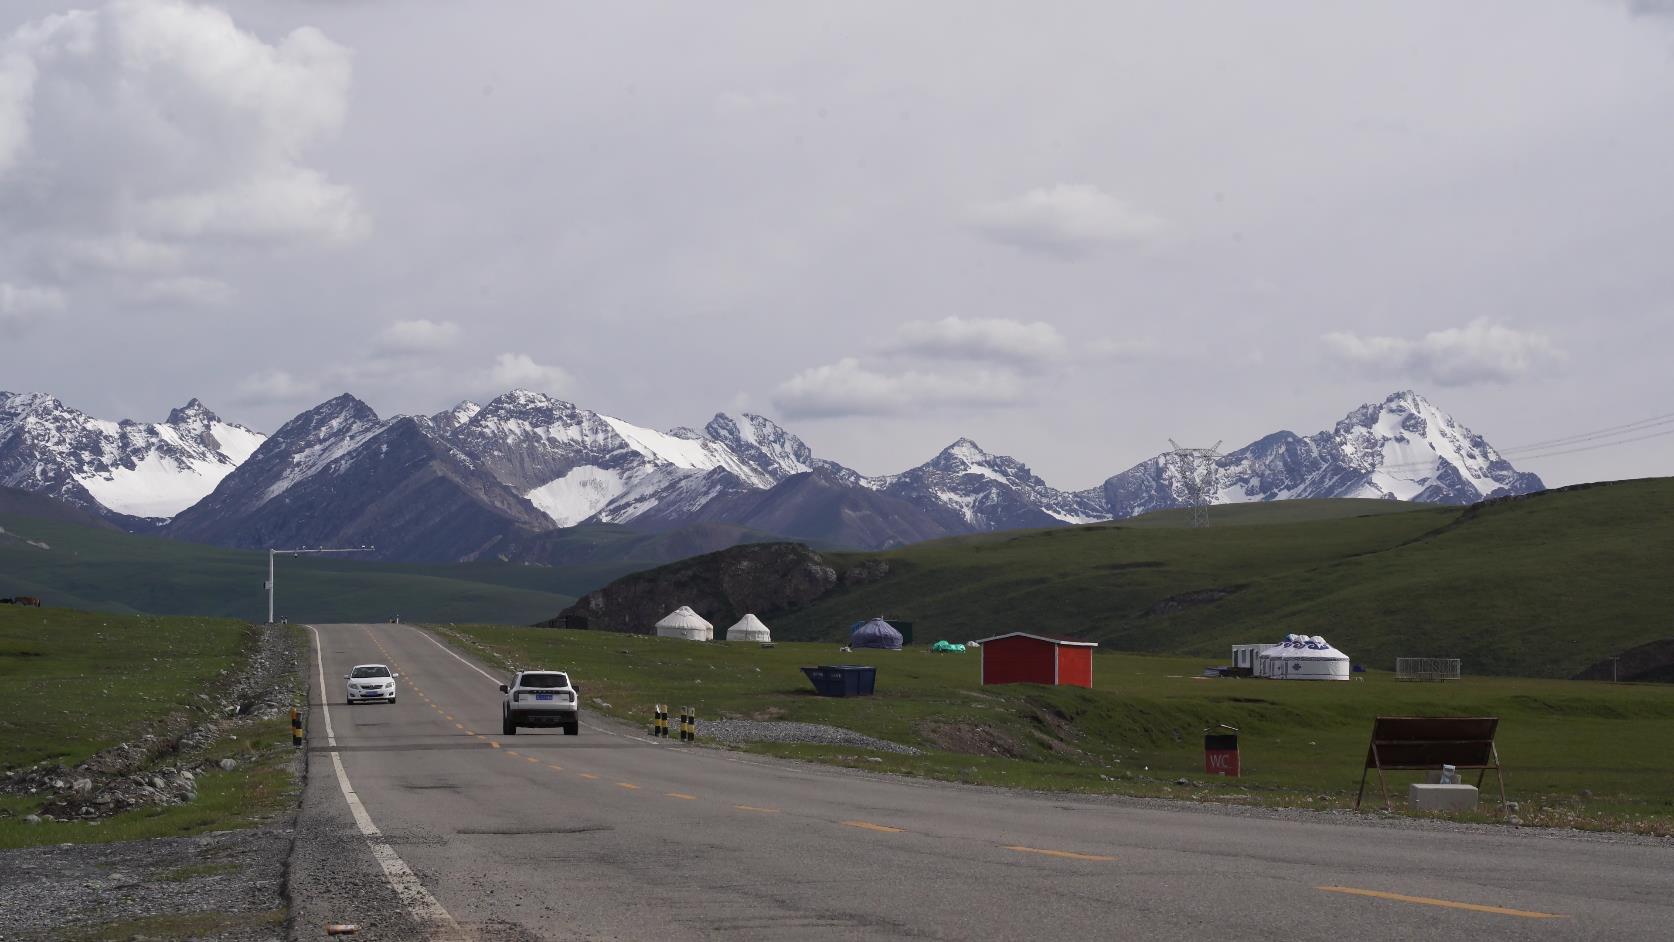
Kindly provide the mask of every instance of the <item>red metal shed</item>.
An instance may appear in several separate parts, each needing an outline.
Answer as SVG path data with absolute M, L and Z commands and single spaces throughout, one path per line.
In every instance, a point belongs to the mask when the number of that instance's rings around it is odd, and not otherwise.
M 1092 650 L 1098 643 L 1050 638 L 1022 632 L 1013 632 L 977 641 L 981 648 L 981 684 L 1030 683 L 1092 687 Z

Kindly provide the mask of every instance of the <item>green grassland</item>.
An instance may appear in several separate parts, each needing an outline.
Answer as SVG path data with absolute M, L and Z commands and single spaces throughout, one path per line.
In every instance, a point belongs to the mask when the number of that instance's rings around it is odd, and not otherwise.
M 926 750 L 922 756 L 906 756 L 854 747 L 758 745 L 751 750 L 943 780 L 1063 791 L 1146 795 L 1259 804 L 1352 807 L 1374 715 L 1491 715 L 1501 717 L 1499 742 L 1509 794 L 1523 823 L 1674 833 L 1674 757 L 1659 745 L 1674 741 L 1674 687 L 1477 676 L 1446 685 L 1402 683 L 1378 671 L 1344 684 L 1200 678 L 1201 659 L 1100 652 L 1095 658 L 1093 690 L 1026 685 L 980 686 L 977 653 L 936 655 L 920 650 L 839 653 L 832 643 L 778 643 L 774 648 L 553 629 L 468 626 L 444 632 L 461 648 L 507 667 L 537 664 L 570 670 L 589 710 L 604 701 L 610 714 L 643 723 L 655 702 L 694 707 L 703 719 L 746 718 L 828 723 Z M 815 696 L 799 666 L 861 662 L 878 668 L 876 697 L 838 699 Z M 1246 776 L 1237 780 L 1211 779 L 1202 772 L 1202 733 L 1219 723 L 1239 728 Z M 1417 773 L 1392 773 L 1398 811 Z M 1369 807 L 1379 807 L 1373 780 Z
M 73 767 L 110 746 L 155 734 L 160 749 L 186 727 L 207 717 L 197 694 L 209 687 L 218 676 L 239 666 L 251 641 L 249 624 L 212 618 L 135 616 L 0 606 L 0 772 L 44 762 Z M 240 722 L 235 736 L 208 744 L 198 756 L 170 756 L 171 760 L 236 758 L 239 763 L 234 772 L 210 772 L 199 779 L 199 798 L 190 804 L 125 812 L 90 826 L 82 822 L 30 825 L 21 820 L 42 802 L 36 796 L 0 794 L 0 848 L 46 843 L 101 842 L 198 833 L 256 823 L 296 800 L 288 717 Z
M 1627 648 L 1674 635 L 1674 479 L 1655 479 L 1556 491 L 1468 508 L 1353 502 L 1285 502 L 1216 509 L 1208 529 L 1185 528 L 1178 512 L 1132 521 L 941 540 L 879 554 L 827 555 L 841 569 L 876 557 L 889 563 L 889 574 L 878 581 L 828 594 L 805 608 L 773 617 L 771 627 L 783 639 L 842 639 L 848 624 L 875 615 L 914 621 L 916 641 L 965 640 L 1016 630 L 1084 637 L 1121 650 L 1194 655 L 1225 664 L 1232 643 L 1273 641 L 1290 632 L 1323 635 L 1360 663 L 1391 670 L 1397 656 L 1459 657 L 1467 673 L 1566 677 Z
M 241 551 L 135 535 L 31 517 L 0 515 L 0 595 L 35 595 L 52 606 L 121 613 L 188 614 L 266 620 L 267 555 L 263 552 Z M 440 621 L 488 619 L 522 624 L 548 618 L 574 599 L 553 587 L 567 575 L 565 569 L 486 562 L 450 565 L 393 564 L 343 558 L 299 556 L 278 558 L 276 615 L 295 621 L 383 621 L 394 615 Z

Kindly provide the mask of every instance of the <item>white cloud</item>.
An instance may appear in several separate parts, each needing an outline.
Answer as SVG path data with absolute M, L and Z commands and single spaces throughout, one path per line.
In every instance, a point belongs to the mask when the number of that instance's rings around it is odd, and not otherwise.
M 1010 246 L 1065 259 L 1083 256 L 1109 243 L 1142 241 L 1152 237 L 1162 229 L 1164 221 L 1140 211 L 1091 185 L 1062 185 L 1032 190 L 1020 196 L 975 206 L 967 213 L 967 223 L 990 239 Z
M 487 384 L 492 389 L 502 391 L 512 388 L 527 388 L 534 391 L 560 395 L 572 385 L 573 377 L 561 367 L 539 364 L 526 354 L 501 353 L 486 374 Z
M 1362 336 L 1344 331 L 1324 335 L 1324 342 L 1342 361 L 1384 372 L 1428 380 L 1444 386 L 1510 382 L 1563 359 L 1564 355 L 1545 334 L 1512 328 L 1479 318 L 1464 327 L 1431 332 L 1416 340 L 1384 336 Z
M 389 352 L 401 354 L 434 352 L 449 349 L 455 345 L 462 333 L 459 325 L 450 321 L 433 322 L 426 318 L 394 322 L 380 331 L 377 340 L 379 349 Z
M 890 351 L 917 354 L 933 358 L 962 359 L 1022 364 L 1035 364 L 1062 359 L 1068 354 L 1068 345 L 1060 332 L 1051 324 L 1039 321 L 1028 323 L 1003 318 L 969 319 L 950 316 L 936 321 L 913 321 L 902 324 L 898 329 Z
M 61 310 L 66 306 L 63 292 L 53 287 L 21 285 L 0 281 L 0 324 L 9 327 L 22 327 L 40 316 Z
M 114 0 L 99 8 L 45 17 L 0 39 L 0 217 L 0 269 L 25 267 L 48 273 L 61 284 L 85 284 L 91 277 L 165 273 L 203 278 L 228 253 L 287 244 L 340 244 L 364 237 L 371 225 L 353 190 L 303 163 L 308 149 L 339 131 L 345 118 L 351 79 L 351 52 L 311 27 L 297 29 L 271 43 L 242 28 L 223 10 L 182 0 Z
M 1017 405 L 1026 399 L 1026 385 L 1017 373 L 1004 369 L 978 369 L 952 373 L 911 370 L 889 374 L 865 368 L 857 358 L 844 358 L 834 363 L 805 370 L 778 386 L 773 396 L 774 403 L 787 418 L 893 415 L 947 408 L 990 408 Z
M 321 388 L 315 381 L 297 377 L 285 370 L 272 369 L 248 375 L 237 384 L 236 401 L 247 404 L 281 404 L 316 400 Z

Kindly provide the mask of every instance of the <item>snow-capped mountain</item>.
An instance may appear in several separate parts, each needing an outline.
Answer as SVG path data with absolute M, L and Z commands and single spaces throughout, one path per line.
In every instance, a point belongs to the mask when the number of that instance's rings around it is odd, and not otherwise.
M 1331 430 L 1304 437 L 1283 430 L 1216 459 L 1208 493 L 1213 504 L 1305 498 L 1380 498 L 1466 505 L 1487 498 L 1540 491 L 1545 486 L 1535 474 L 1517 471 L 1489 443 L 1410 389 L 1354 410 Z M 1188 504 L 1185 469 L 1169 455 L 1159 455 L 1107 480 L 1103 489 L 1108 515 L 1121 518 Z
M 239 547 L 372 545 L 378 558 L 406 560 L 469 560 L 491 555 L 505 543 L 525 540 L 553 525 L 526 500 L 436 433 L 433 420 L 405 415 L 382 420 L 368 405 L 345 393 L 288 421 L 205 499 L 175 517 L 164 532 L 175 538 Z
M 179 538 L 236 546 L 376 544 L 382 558 L 448 560 L 494 557 L 553 560 L 553 535 L 572 527 L 622 525 L 683 541 L 672 532 L 694 527 L 693 546 L 774 534 L 828 544 L 879 547 L 954 534 L 1081 523 L 1123 518 L 1189 503 L 1184 470 L 1171 455 L 1158 455 L 1083 492 L 1053 489 L 1016 458 L 989 453 L 969 439 L 959 439 L 924 464 L 902 473 L 868 478 L 814 454 L 802 440 L 763 416 L 716 414 L 704 427 L 658 431 L 538 393 L 515 389 L 482 405 L 467 401 L 436 415 L 383 418 L 351 395 L 340 396 L 294 417 L 269 438 L 220 420 L 194 400 L 157 424 L 96 421 L 48 396 L 0 394 L 0 484 L 67 499 L 136 529 L 173 515 L 164 532 Z M 1541 489 L 1539 477 L 1518 471 L 1483 439 L 1414 392 L 1404 391 L 1352 411 L 1332 429 L 1306 436 L 1277 432 L 1217 459 L 1207 493 L 1214 503 L 1345 497 L 1460 503 Z
M 152 519 L 169 517 L 199 501 L 261 445 L 265 437 L 243 426 L 220 419 L 195 398 L 171 412 L 163 423 L 95 419 L 44 393 L 0 393 L 0 484 L 41 493 L 113 516 Z
M 900 474 L 864 480 L 864 485 L 923 507 L 944 507 L 972 530 L 987 531 L 1092 522 L 1109 518 L 1102 495 L 1097 489 L 1080 492 L 1064 492 L 1050 487 L 1024 464 L 1011 457 L 989 454 L 969 438 L 961 438 L 923 465 Z
M 764 490 L 789 477 L 829 463 L 817 462 L 802 441 L 763 417 L 717 415 L 701 433 L 684 427 L 662 433 L 527 390 L 512 390 L 454 424 L 450 419 L 467 414 L 469 403 L 429 420 L 438 433 L 502 482 L 526 497 L 559 527 L 589 522 L 621 523 L 682 518 L 719 496 Z

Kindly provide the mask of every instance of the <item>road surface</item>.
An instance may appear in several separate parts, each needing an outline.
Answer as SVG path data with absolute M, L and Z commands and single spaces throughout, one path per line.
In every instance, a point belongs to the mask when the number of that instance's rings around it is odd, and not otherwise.
M 893 779 L 653 741 L 623 725 L 588 716 L 577 738 L 542 729 L 500 736 L 498 678 L 409 625 L 319 625 L 309 730 L 310 771 L 291 869 L 295 937 L 322 938 L 325 923 L 356 923 L 360 939 L 833 939 L 1328 939 L 1674 939 L 1674 849 L 1667 845 L 1562 836 L 1542 831 L 1442 829 L 1328 818 L 1283 818 L 1136 802 L 1027 795 Z M 397 704 L 345 706 L 342 675 L 361 662 L 388 662 L 402 677 Z

